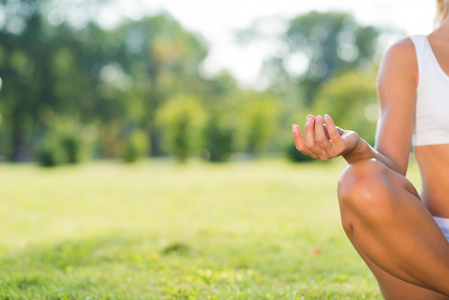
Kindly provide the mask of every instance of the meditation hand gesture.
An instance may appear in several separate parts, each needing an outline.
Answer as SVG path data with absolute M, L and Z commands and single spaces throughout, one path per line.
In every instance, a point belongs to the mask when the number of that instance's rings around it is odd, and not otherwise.
M 294 141 L 297 149 L 299 151 L 310 156 L 315 159 L 320 159 L 324 161 L 341 155 L 347 160 L 348 160 L 347 156 L 356 151 L 353 151 L 359 146 L 360 138 L 356 132 L 344 130 L 336 127 L 331 117 L 326 114 L 323 118 L 320 114 L 316 117 L 312 115 L 307 115 L 307 121 L 304 128 L 304 139 L 298 125 L 293 125 L 292 129 Z

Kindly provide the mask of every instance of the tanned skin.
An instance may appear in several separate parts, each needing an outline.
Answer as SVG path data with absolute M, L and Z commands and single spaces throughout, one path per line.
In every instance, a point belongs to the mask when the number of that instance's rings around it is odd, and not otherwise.
M 374 149 L 355 132 L 336 127 L 330 115 L 318 116 L 308 115 L 303 135 L 298 125 L 293 125 L 293 137 L 298 150 L 316 159 L 327 160 L 341 155 L 348 162 L 348 166 L 339 178 L 338 195 L 343 227 L 352 244 L 374 274 L 385 299 L 415 300 L 449 299 L 449 243 L 432 216 L 449 218 L 449 144 L 416 146 L 414 152 L 421 172 L 423 185 L 421 195 L 405 177 L 408 167 L 415 116 L 417 89 L 419 75 L 414 44 L 408 37 L 396 43 L 385 53 L 380 67 L 378 79 L 378 92 L 381 112 Z M 448 77 L 449 85 L 449 17 L 440 27 L 427 36 L 434 53 L 441 67 Z

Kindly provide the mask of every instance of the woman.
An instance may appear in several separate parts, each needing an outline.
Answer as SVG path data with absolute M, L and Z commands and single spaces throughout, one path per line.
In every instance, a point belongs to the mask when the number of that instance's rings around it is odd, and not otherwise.
M 378 90 L 381 112 L 374 149 L 354 132 L 340 129 L 335 126 L 330 116 L 308 116 L 303 137 L 298 125 L 293 125 L 293 136 L 298 150 L 314 158 L 324 160 L 341 155 L 349 164 L 340 177 L 338 188 L 338 193 L 343 227 L 353 245 L 374 274 L 379 284 L 383 296 L 387 299 L 449 299 L 449 79 L 449 0 L 437 0 L 438 11 L 437 18 L 441 25 L 428 36 L 412 36 L 398 42 L 389 49 L 382 60 L 378 78 Z M 412 146 L 421 172 L 422 180 L 422 190 L 420 195 L 405 177 L 408 165 L 410 150 Z

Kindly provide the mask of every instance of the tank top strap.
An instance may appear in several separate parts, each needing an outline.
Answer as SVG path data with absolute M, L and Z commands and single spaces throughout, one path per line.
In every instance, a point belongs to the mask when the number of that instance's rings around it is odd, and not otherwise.
M 425 35 L 411 35 L 410 38 L 414 45 L 416 53 L 419 76 L 418 90 L 422 88 L 426 85 L 424 81 L 428 78 L 430 78 L 430 75 L 436 71 L 435 68 L 436 67 L 435 62 L 433 51 L 427 38 Z

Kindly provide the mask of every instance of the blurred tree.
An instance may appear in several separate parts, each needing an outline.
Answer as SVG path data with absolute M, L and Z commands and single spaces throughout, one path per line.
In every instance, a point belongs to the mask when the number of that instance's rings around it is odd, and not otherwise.
M 37 155 L 37 159 L 40 165 L 46 167 L 51 167 L 63 164 L 75 164 L 80 162 L 84 159 L 88 157 L 87 150 L 87 141 L 86 137 L 82 132 L 82 126 L 79 122 L 72 118 L 66 117 L 62 117 L 54 114 L 49 116 L 47 122 L 50 124 L 45 132 L 41 137 L 41 141 L 37 147 L 36 151 Z
M 266 70 L 272 74 L 271 79 L 273 88 L 276 89 L 279 85 L 284 86 L 286 82 L 295 82 L 303 93 L 305 104 L 310 104 L 313 100 L 322 83 L 329 79 L 337 72 L 341 72 L 354 68 L 362 68 L 368 65 L 376 64 L 373 60 L 378 48 L 377 40 L 381 32 L 379 28 L 359 25 L 350 14 L 338 12 L 320 12 L 312 11 L 312 12 L 292 18 L 285 33 L 281 38 L 284 43 L 286 51 L 280 56 L 273 57 L 266 65 Z
M 208 112 L 208 116 L 206 124 L 204 128 L 203 135 L 204 146 L 207 152 L 206 157 L 210 162 L 222 162 L 227 160 L 234 149 L 234 143 L 235 133 L 237 129 L 237 125 L 235 121 L 235 116 L 238 110 L 238 104 L 235 100 L 234 97 L 238 89 L 237 82 L 228 72 L 223 72 L 214 77 L 207 79 L 204 84 L 204 105 Z
M 176 97 L 168 101 L 162 106 L 158 112 L 157 120 L 164 134 L 165 145 L 168 151 L 182 163 L 186 161 L 188 157 L 193 150 L 201 148 L 201 135 L 206 117 L 206 112 L 202 104 L 197 98 L 183 95 Z
M 0 4 L 0 9 L 4 12 L 5 22 L 0 29 L 0 72 L 4 80 L 4 86 L 0 108 L 4 122 L 1 129 L 2 139 L 0 150 L 14 161 L 32 158 L 32 141 L 39 140 L 46 130 L 46 120 L 49 113 L 68 114 L 79 112 L 84 108 L 84 113 L 91 110 L 92 88 L 98 81 L 92 80 L 92 71 L 102 63 L 101 55 L 87 49 L 87 42 L 76 35 L 77 29 L 62 20 L 58 27 L 50 24 L 46 11 L 55 3 L 51 1 L 16 0 L 2 0 Z M 106 1 L 90 1 L 89 8 L 96 7 Z M 87 33 L 94 24 L 88 19 L 85 24 Z
M 281 102 L 267 93 L 252 91 L 246 91 L 241 93 L 240 98 L 241 103 L 239 104 L 240 112 L 238 118 L 238 141 L 243 149 L 251 154 L 256 155 L 267 149 L 270 145 L 274 143 L 276 130 L 277 130 L 279 122 L 279 113 L 281 109 Z
M 3 80 L 0 105 L 0 153 L 13 161 L 34 158 L 36 153 L 47 153 L 47 161 L 77 162 L 81 144 L 75 136 L 80 134 L 101 157 L 111 158 L 122 157 L 131 160 L 145 154 L 161 155 L 166 149 L 184 161 L 192 150 L 204 144 L 212 161 L 225 160 L 237 145 L 238 150 L 259 153 L 265 149 L 280 149 L 285 134 L 275 134 L 276 128 L 290 126 L 293 112 L 302 110 L 299 104 L 306 94 L 307 103 L 316 95 L 317 87 L 326 87 L 332 76 L 368 64 L 372 58 L 379 30 L 368 27 L 361 27 L 348 14 L 315 12 L 292 19 L 280 44 L 283 51 L 264 65 L 272 89 L 268 92 L 242 91 L 233 77 L 225 72 L 213 76 L 207 73 L 207 44 L 200 36 L 185 29 L 169 15 L 165 14 L 134 20 L 126 20 L 106 29 L 94 20 L 111 0 L 69 0 L 61 2 L 50 0 L 0 0 L 0 10 L 6 18 L 0 24 L 0 74 Z M 77 124 L 77 130 L 55 124 L 56 119 L 71 120 Z M 60 147 L 51 155 L 52 147 Z
M 155 122 L 155 115 L 160 105 L 175 94 L 203 93 L 206 84 L 199 74 L 198 67 L 208 52 L 205 42 L 198 36 L 182 28 L 179 23 L 166 14 L 144 18 L 139 21 L 127 21 L 108 31 L 100 26 L 93 20 L 108 0 L 82 1 L 65 1 L 63 5 L 55 1 L 13 0 L 2 0 L 0 6 L 5 15 L 5 24 L 0 25 L 0 73 L 4 81 L 0 109 L 2 123 L 0 129 L 0 152 L 13 160 L 32 159 L 33 143 L 39 143 L 51 125 L 48 119 L 52 114 L 74 116 L 83 124 L 95 124 L 99 131 L 100 153 L 107 157 L 115 157 L 121 154 L 117 143 L 121 134 L 130 127 L 147 131 L 146 136 L 153 138 L 153 154 L 160 154 L 160 131 Z
M 204 129 L 203 137 L 204 141 L 204 146 L 207 151 L 207 159 L 212 162 L 223 162 L 227 160 L 233 149 L 233 141 L 234 129 L 228 120 L 226 115 L 230 112 L 223 109 L 216 109 L 209 112 L 209 117 Z
M 62 153 L 58 139 L 54 136 L 47 135 L 43 138 L 38 150 L 37 151 L 37 160 L 40 166 L 45 167 L 54 167 L 61 164 L 65 163 L 65 158 L 63 153 Z
M 207 49 L 204 41 L 198 36 L 182 28 L 180 24 L 167 14 L 144 18 L 139 21 L 129 21 L 120 26 L 116 30 L 117 39 L 123 41 L 123 48 L 125 56 L 119 59 L 119 63 L 126 74 L 130 76 L 133 83 L 132 94 L 141 101 L 136 111 L 140 112 L 140 118 L 139 123 L 150 132 L 152 152 L 155 155 L 161 154 L 161 130 L 155 122 L 155 116 L 160 106 L 167 100 L 178 94 L 196 94 L 203 90 L 203 82 L 199 73 L 199 65 L 207 54 Z
M 26 145 L 26 141 L 30 136 L 31 126 L 36 118 L 36 113 L 40 101 L 48 101 L 54 97 L 50 85 L 52 75 L 48 68 L 45 68 L 51 58 L 51 51 L 47 51 L 43 38 L 44 18 L 40 12 L 41 5 L 46 1 L 5 1 L 0 1 L 0 9 L 6 19 L 0 31 L 0 73 L 3 79 L 2 102 L 1 110 L 4 122 L 2 128 L 3 135 L 2 150 L 8 156 L 15 160 L 21 159 L 29 156 Z
M 121 156 L 124 162 L 128 163 L 132 163 L 137 161 L 147 156 L 149 147 L 148 137 L 145 131 L 137 129 L 132 132 L 133 133 L 127 135 L 121 144 Z

